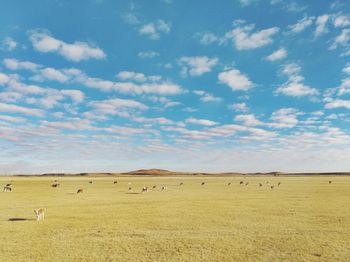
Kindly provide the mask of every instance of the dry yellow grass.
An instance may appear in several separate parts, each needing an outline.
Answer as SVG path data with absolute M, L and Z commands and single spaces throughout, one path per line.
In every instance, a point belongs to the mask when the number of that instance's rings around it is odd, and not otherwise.
M 100 177 L 96 178 L 72 177 L 57 178 L 47 177 L 0 177 L 0 185 L 4 185 L 13 179 L 13 193 L 0 193 L 0 261 L 7 261 L 350 261 L 350 177 L 214 177 L 210 178 L 192 177 L 130 177 L 116 178 Z M 45 221 L 35 222 L 34 208 L 45 208 Z M 143 186 L 151 187 L 157 185 L 156 189 L 143 194 L 138 194 Z M 54 179 L 59 179 L 61 186 L 57 188 L 50 188 Z M 127 192 L 128 182 L 132 182 L 133 193 Z M 10 218 L 23 218 L 29 220 L 19 221 L 9 221 Z M 161 185 L 168 185 L 168 191 L 160 191 Z M 241 180 L 249 182 L 248 186 L 238 185 Z M 276 185 L 281 180 L 281 186 L 270 189 L 270 185 Z M 82 194 L 75 194 L 79 188 L 85 189 Z M 184 182 L 183 188 L 178 186 L 180 182 Z M 263 187 L 259 188 L 258 183 L 263 183 Z M 203 181 L 207 183 L 203 186 L 199 185 Z M 117 178 L 118 184 L 112 184 Z

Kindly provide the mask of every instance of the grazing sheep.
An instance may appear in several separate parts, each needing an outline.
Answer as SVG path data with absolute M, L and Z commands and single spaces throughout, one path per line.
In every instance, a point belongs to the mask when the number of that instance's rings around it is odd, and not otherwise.
M 155 189 L 156 187 L 156 185 L 155 185 L 151 188 Z
M 246 182 L 245 185 L 246 186 L 250 183 L 248 182 Z
M 51 187 L 56 188 L 60 186 L 60 184 L 58 183 L 54 183 L 56 184 L 52 184 Z
M 279 182 L 278 185 L 279 187 L 281 184 L 281 182 Z
M 262 187 L 264 185 L 261 183 L 259 183 L 259 187 Z
M 36 219 L 37 221 L 44 220 L 44 210 L 40 208 L 35 210 L 34 209 L 35 216 L 36 214 Z
M 132 187 L 130 185 L 128 188 L 128 191 L 131 191 L 132 189 Z
M 83 189 L 78 189 L 77 194 L 82 193 L 83 193 Z
M 272 185 L 271 188 L 272 189 L 275 187 Z
M 144 193 L 144 192 L 148 192 L 148 187 L 143 187 L 141 192 Z
M 229 182 L 228 185 L 229 187 L 231 184 L 231 182 Z
M 115 181 L 114 180 L 113 184 L 117 184 L 119 182 Z
M 179 185 L 179 186 L 183 186 L 183 182 L 182 181 Z
M 201 184 L 202 186 L 205 185 L 205 182 L 202 182 Z
M 245 182 L 242 181 L 240 181 L 240 185 L 241 185 Z
M 333 183 L 331 182 L 333 181 L 329 181 L 329 184 Z
M 8 186 L 6 186 L 3 188 L 3 192 L 12 192 L 12 188 Z
M 162 192 L 163 190 L 167 190 L 167 186 L 162 186 L 161 190 L 162 188 Z
M 6 184 L 7 187 L 11 187 L 12 185 L 13 184 L 10 183 Z
M 94 181 L 89 181 L 90 184 L 94 183 L 92 182 Z

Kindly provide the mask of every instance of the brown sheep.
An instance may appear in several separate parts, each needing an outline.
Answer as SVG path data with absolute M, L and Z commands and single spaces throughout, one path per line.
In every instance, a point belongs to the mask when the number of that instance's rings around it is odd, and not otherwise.
M 83 189 L 78 189 L 77 194 L 82 193 L 83 193 Z

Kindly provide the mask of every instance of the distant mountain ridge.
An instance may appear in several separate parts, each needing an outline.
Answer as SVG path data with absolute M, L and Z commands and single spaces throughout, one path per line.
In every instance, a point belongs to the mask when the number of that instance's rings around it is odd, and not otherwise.
M 251 176 L 301 176 L 324 175 L 334 175 L 345 176 L 350 175 L 350 172 L 333 172 L 317 173 L 319 172 L 311 173 L 295 173 L 275 172 L 277 171 L 271 172 L 242 173 L 236 172 L 224 172 L 220 173 L 200 172 L 187 172 L 173 171 L 162 169 L 158 169 L 155 168 L 151 169 L 142 169 L 126 172 L 95 172 L 87 173 L 89 172 L 81 173 L 49 173 L 29 175 L 22 174 L 16 176 L 58 176 L 56 177 L 65 176 L 246 176 L 244 175 Z

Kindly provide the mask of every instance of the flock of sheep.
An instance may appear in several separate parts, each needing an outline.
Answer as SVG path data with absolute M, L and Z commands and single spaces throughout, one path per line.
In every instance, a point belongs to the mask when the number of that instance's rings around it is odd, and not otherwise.
M 41 208 L 34 210 L 35 216 L 36 216 L 36 220 L 39 221 L 44 219 L 44 210 Z M 13 190 L 12 183 L 7 183 L 3 188 L 3 192 L 12 192 Z M 51 188 L 56 188 L 60 187 L 60 183 L 58 183 L 58 180 L 55 180 L 53 184 L 51 184 Z M 145 193 L 149 191 L 149 189 L 147 186 L 143 186 L 141 190 L 141 193 Z M 248 186 L 249 182 L 240 181 L 239 184 L 241 186 Z M 76 192 L 76 194 L 80 194 L 84 192 L 84 188 L 79 188 Z M 272 189 L 274 189 L 275 185 L 269 185 L 269 181 L 266 181 L 265 184 Z M 128 191 L 131 192 L 132 190 L 132 185 L 130 181 L 128 184 Z M 163 185 L 160 187 L 161 191 L 167 190 L 167 185 Z M 185 184 L 182 182 L 180 182 L 178 187 L 181 187 Z M 258 187 L 263 187 L 263 183 L 258 183 Z M 205 186 L 206 184 L 205 182 L 201 182 L 201 186 Z M 281 182 L 277 182 L 277 187 L 281 186 Z M 154 191 L 157 187 L 155 184 L 152 188 Z M 116 184 L 119 182 L 116 180 L 112 182 L 114 183 L 112 184 Z M 227 185 L 230 186 L 232 185 L 232 182 L 228 182 Z M 93 185 L 93 183 L 92 179 L 88 182 Z M 331 182 L 333 181 L 328 181 L 329 184 L 333 183 Z

